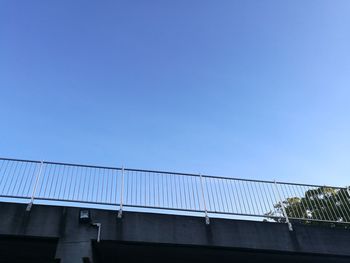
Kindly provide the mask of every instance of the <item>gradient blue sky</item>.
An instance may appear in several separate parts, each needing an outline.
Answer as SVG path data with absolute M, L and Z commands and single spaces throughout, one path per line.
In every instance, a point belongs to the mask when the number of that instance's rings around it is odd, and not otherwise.
M 344 185 L 350 185 L 350 0 L 307 0 L 289 1 L 273 0 L 209 1 L 205 0 L 91 1 L 0 0 L 0 155 L 6 157 L 87 163 L 138 168 L 193 172 L 249 178 L 272 179 L 310 183 Z

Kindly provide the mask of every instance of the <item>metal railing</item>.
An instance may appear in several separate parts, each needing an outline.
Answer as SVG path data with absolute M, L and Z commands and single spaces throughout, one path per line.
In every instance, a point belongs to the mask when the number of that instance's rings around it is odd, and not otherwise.
M 120 217 L 122 208 L 141 208 L 166 210 L 176 214 L 180 214 L 189 212 L 204 213 L 209 224 L 209 216 L 229 215 L 259 217 L 274 221 L 287 223 L 295 221 L 313 222 L 350 223 L 350 192 L 348 188 L 278 182 L 203 175 L 106 167 L 39 161 L 35 161 L 0 158 L 0 197 L 7 198 L 28 200 L 29 210 L 34 201 L 41 200 L 48 204 L 53 201 L 77 203 L 82 207 L 87 204 L 100 205 L 108 205 L 120 210 Z

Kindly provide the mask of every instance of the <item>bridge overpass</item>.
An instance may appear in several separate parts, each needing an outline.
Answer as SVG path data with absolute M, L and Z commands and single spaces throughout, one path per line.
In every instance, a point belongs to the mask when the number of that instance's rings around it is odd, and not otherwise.
M 310 185 L 269 181 L 250 180 L 213 176 L 70 164 L 0 158 L 0 262 L 59 262 L 63 263 L 78 262 L 211 262 L 215 260 L 222 262 L 310 262 L 350 262 L 350 233 L 349 229 L 350 197 L 348 189 L 339 187 Z

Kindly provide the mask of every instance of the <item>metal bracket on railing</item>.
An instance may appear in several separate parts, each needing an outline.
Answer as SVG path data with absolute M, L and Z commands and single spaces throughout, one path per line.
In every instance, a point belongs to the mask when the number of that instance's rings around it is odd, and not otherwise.
M 26 210 L 28 213 L 31 209 L 33 204 L 36 191 L 38 183 L 42 173 L 42 169 L 43 167 L 44 161 L 41 161 L 39 171 L 36 176 L 36 178 L 32 193 L 31 197 L 31 201 L 30 202 L 27 206 Z
M 204 207 L 205 218 L 205 222 L 208 226 L 210 224 L 210 220 L 208 215 L 207 208 L 205 200 L 204 190 L 203 183 L 202 175 L 200 174 L 199 173 L 200 178 L 201 190 L 202 195 L 202 199 Z
M 121 185 L 121 189 L 120 204 L 120 208 L 118 212 L 118 216 L 116 217 L 121 218 L 122 218 L 123 206 L 123 200 L 124 184 L 124 167 L 122 167 L 122 176 L 121 181 L 122 179 Z
M 293 231 L 293 229 L 292 225 L 289 220 L 287 213 L 284 206 L 283 201 L 279 192 L 276 181 L 274 181 L 275 188 L 275 192 L 277 192 L 277 197 L 278 195 L 280 205 L 283 213 L 284 218 L 285 216 L 286 222 L 288 226 L 289 231 Z

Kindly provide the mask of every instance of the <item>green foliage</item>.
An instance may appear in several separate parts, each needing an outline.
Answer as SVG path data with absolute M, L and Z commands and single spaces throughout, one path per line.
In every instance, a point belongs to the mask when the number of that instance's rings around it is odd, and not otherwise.
M 337 189 L 328 187 L 320 187 L 318 188 L 312 189 L 305 192 L 303 197 L 292 197 L 286 198 L 283 202 L 284 209 L 289 218 L 292 223 L 299 222 L 297 223 L 308 224 L 325 225 L 335 227 L 341 227 L 350 228 L 350 224 L 344 224 L 344 222 L 350 222 L 350 195 L 346 188 Z M 283 209 L 280 203 L 274 205 L 274 211 L 267 212 L 265 217 L 278 222 L 285 222 L 285 218 L 283 216 Z

